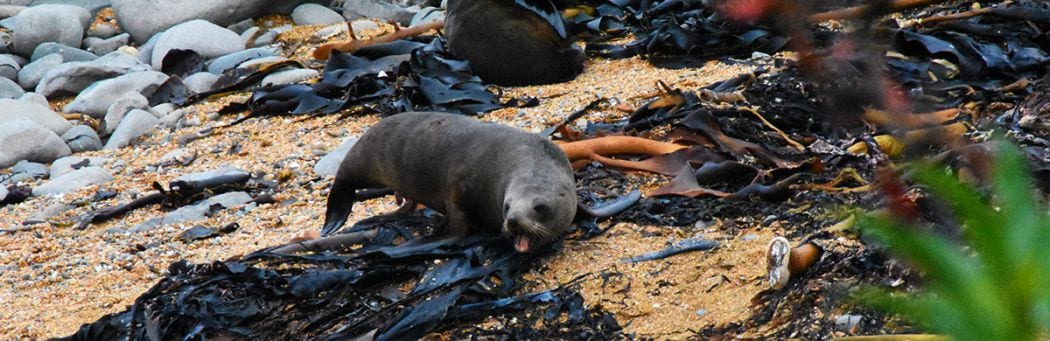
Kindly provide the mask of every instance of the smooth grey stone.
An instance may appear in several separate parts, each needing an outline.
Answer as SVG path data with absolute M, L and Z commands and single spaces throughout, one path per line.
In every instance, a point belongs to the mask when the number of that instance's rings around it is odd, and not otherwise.
M 280 71 L 272 73 L 266 76 L 260 81 L 260 85 L 264 86 L 271 85 L 281 85 L 299 83 L 316 77 L 320 74 L 317 70 L 309 69 L 292 69 L 288 70 Z
M 11 30 L 15 32 L 12 48 L 15 52 L 24 55 L 30 55 L 41 43 L 53 42 L 69 46 L 79 46 L 83 38 L 85 30 L 88 26 L 92 18 L 91 13 L 80 7 L 70 5 L 54 4 L 47 4 L 28 8 L 13 17 L 15 26 Z
M 142 94 L 135 92 L 128 92 L 111 104 L 107 110 L 100 126 L 100 130 L 103 136 L 109 136 L 114 132 L 127 113 L 135 109 L 145 109 L 149 107 L 149 102 Z
M 378 29 L 379 25 L 375 21 L 367 19 L 360 19 L 358 20 L 354 20 L 351 24 L 351 28 L 356 32 L 361 32 L 365 31 Z
M 93 151 L 100 150 L 103 146 L 101 139 L 95 130 L 89 126 L 79 125 L 73 127 L 61 136 L 73 153 L 77 153 L 87 151 Z
M 243 176 L 251 174 L 242 169 L 234 167 L 223 167 L 215 170 L 194 173 L 182 175 L 176 178 L 177 181 L 193 182 L 197 182 L 221 176 Z
M 19 98 L 25 94 L 25 91 L 21 87 L 21 86 L 14 81 L 8 78 L 0 78 L 0 98 L 4 98 L 13 99 Z
M 260 47 L 267 46 L 273 44 L 276 40 L 279 34 L 278 32 L 271 30 L 264 33 L 257 37 L 253 46 L 254 47 Z
M 25 66 L 31 62 L 28 58 L 19 55 L 13 54 L 0 54 L 0 56 L 2 56 L 6 57 L 10 59 L 19 65 L 20 68 Z
M 17 79 L 18 74 L 21 69 L 21 65 L 15 60 L 5 55 L 0 55 L 0 77 L 10 79 Z
M 203 93 L 212 90 L 212 87 L 219 78 L 219 76 L 208 72 L 199 72 L 189 76 L 183 80 L 183 84 L 191 91 L 194 93 Z
M 90 37 L 95 37 L 104 39 L 112 37 L 120 33 L 120 29 L 114 25 L 107 23 L 100 23 L 100 24 L 90 27 L 86 34 Z
M 71 102 L 63 108 L 64 112 L 70 113 L 74 112 L 86 114 L 98 118 L 104 117 L 111 104 L 122 97 L 131 92 L 142 94 L 145 90 L 157 87 L 170 77 L 162 73 L 154 71 L 133 72 L 114 78 L 101 81 L 96 83 L 84 90 Z
M 48 166 L 42 163 L 32 162 L 23 160 L 16 163 L 11 169 L 11 176 L 9 180 L 10 183 L 18 183 L 24 180 L 29 180 L 40 179 L 48 176 Z
M 344 22 L 344 18 L 337 12 L 325 6 L 317 4 L 304 4 L 295 8 L 291 15 L 293 22 L 299 25 L 327 25 Z
M 26 6 L 18 5 L 14 5 L 10 4 L 10 1 L 0 1 L 0 18 L 6 19 L 15 16 L 19 13 L 27 8 Z
M 415 26 L 445 20 L 445 13 L 442 9 L 434 7 L 426 7 L 415 13 L 415 14 L 410 21 L 410 26 Z
M 52 54 L 58 54 L 62 56 L 64 61 L 69 62 L 75 62 L 92 61 L 100 57 L 88 51 L 77 48 L 51 42 L 47 42 L 39 45 L 33 52 L 30 58 L 31 61 L 35 61 L 45 56 Z
M 189 109 L 178 109 L 162 117 L 160 121 L 162 126 L 168 128 L 175 128 L 178 123 L 189 111 Z
M 249 46 L 249 40 L 256 39 L 261 35 L 259 33 L 262 29 L 258 27 L 252 27 L 239 34 L 243 46 Z M 255 46 L 254 40 L 253 40 L 251 46 Z
M 97 12 L 106 7 L 110 7 L 112 3 L 108 0 L 34 0 L 31 6 L 37 6 L 45 4 L 62 4 L 78 6 L 90 12 L 93 18 Z
M 0 27 L 4 28 L 8 30 L 12 30 L 15 28 L 15 24 L 16 22 L 14 17 L 11 17 L 0 20 Z
M 245 68 L 261 64 L 266 64 L 284 61 L 288 59 L 282 56 L 281 56 L 273 56 L 267 57 L 258 58 L 243 62 L 236 67 L 238 68 Z
M 139 109 L 135 109 L 127 113 L 107 142 L 103 147 L 104 150 L 113 150 L 125 147 L 134 143 L 137 138 L 151 134 L 159 123 L 159 119 L 147 111 Z
M 115 51 L 122 46 L 128 45 L 130 41 L 130 34 L 125 33 L 106 39 L 91 37 L 85 38 L 84 42 L 84 46 L 86 46 L 86 50 L 95 54 L 104 55 Z
M 276 56 L 276 51 L 272 48 L 251 48 L 219 57 L 211 61 L 208 66 L 208 72 L 213 74 L 220 75 L 228 70 L 236 68 L 240 64 L 246 61 L 259 58 Z
M 21 69 L 18 75 L 18 83 L 25 89 L 35 89 L 35 88 L 46 73 L 64 62 L 63 57 L 59 54 L 56 53 L 47 55 L 32 62 Z
M 304 3 L 316 3 L 327 4 L 332 0 L 225 0 L 221 1 L 209 0 L 188 0 L 172 1 L 150 0 L 113 0 L 112 5 L 119 23 L 124 30 L 130 33 L 137 42 L 143 42 L 153 35 L 181 23 L 196 19 L 202 19 L 222 26 L 229 25 L 250 18 L 256 18 L 266 14 L 289 14 L 296 7 Z
M 240 34 L 244 32 L 250 28 L 256 26 L 254 19 L 245 19 L 243 20 L 226 26 L 227 29 L 232 31 L 238 34 Z
M 152 64 L 152 53 L 157 41 L 159 40 L 161 35 L 164 32 L 160 32 L 138 47 L 139 52 L 137 56 L 140 61 L 145 64 Z
M 149 108 L 148 111 L 155 116 L 159 118 L 166 116 L 169 113 L 179 108 L 174 104 L 170 103 L 162 103 L 157 105 L 156 105 Z
M 86 167 L 100 167 L 104 165 L 107 160 L 104 158 L 96 157 L 67 156 L 56 160 L 51 164 L 49 176 L 53 179 Z
M 48 106 L 42 105 L 33 101 L 23 101 L 12 99 L 0 99 L 0 122 L 9 122 L 21 119 L 27 119 L 32 121 L 36 124 L 54 132 L 56 134 L 63 134 L 73 126 L 64 118 L 53 111 Z
M 347 25 L 343 24 L 338 24 L 334 25 L 328 26 L 317 31 L 312 35 L 316 38 L 323 39 L 327 39 L 335 36 L 339 34 L 347 32 Z
M 351 21 L 364 18 L 371 19 L 379 19 L 382 21 L 393 20 L 404 26 L 408 25 L 413 17 L 414 13 L 396 5 L 391 4 L 381 0 L 355 0 L 351 1 L 345 1 L 343 9 L 343 16 L 347 21 Z
M 189 148 L 181 148 L 170 151 L 157 160 L 156 165 L 161 166 L 186 165 L 196 159 L 197 155 L 198 155 L 195 149 Z
M 42 107 L 46 107 L 46 108 L 50 109 L 50 104 L 47 99 L 43 96 L 39 94 L 32 92 L 28 92 L 21 96 L 17 101 L 36 104 Z
M 19 6 L 25 7 L 29 5 L 34 1 L 32 0 L 0 0 L 0 4 L 6 5 L 10 5 Z
M 47 72 L 34 91 L 47 97 L 55 95 L 80 93 L 96 82 L 113 78 L 132 72 L 149 70 L 149 66 L 141 64 L 136 58 L 120 52 L 114 52 L 89 62 L 75 62 L 62 64 Z
M 286 32 L 294 28 L 294 26 L 287 24 L 288 25 L 284 25 L 276 27 L 271 28 L 270 31 L 276 32 L 278 34 Z
M 71 151 L 61 138 L 52 131 L 28 119 L 18 119 L 14 120 L 0 120 L 5 123 L 0 124 L 0 168 L 12 166 L 19 161 L 26 160 L 38 162 L 50 162 L 60 157 L 70 155 Z
M 145 232 L 166 225 L 207 219 L 207 215 L 211 213 L 215 204 L 227 209 L 243 205 L 252 201 L 252 197 L 248 194 L 244 192 L 230 192 L 208 198 L 195 204 L 181 207 L 161 217 L 154 217 L 129 229 L 132 232 Z
M 75 206 L 59 202 L 51 205 L 33 214 L 26 220 L 21 223 L 24 225 L 34 225 L 47 223 L 48 220 L 75 208 Z
M 357 142 L 357 138 L 347 138 L 335 149 L 318 160 L 313 169 L 314 173 L 321 176 L 335 176 L 340 165 L 348 152 Z
M 152 52 L 152 67 L 157 70 L 161 69 L 163 59 L 168 52 L 173 49 L 193 50 L 205 58 L 214 58 L 242 50 L 244 47 L 238 34 L 209 22 L 202 20 L 193 20 L 170 28 L 162 34 Z
M 113 176 L 101 167 L 85 167 L 52 179 L 48 182 L 32 190 L 33 196 L 57 195 L 76 191 L 88 186 L 104 184 L 114 180 Z

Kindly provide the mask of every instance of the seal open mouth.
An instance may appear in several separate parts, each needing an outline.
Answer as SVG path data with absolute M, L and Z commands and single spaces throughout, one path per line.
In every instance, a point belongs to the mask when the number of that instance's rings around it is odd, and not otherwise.
M 530 245 L 530 239 L 529 235 L 525 234 L 518 234 L 514 240 L 515 250 L 520 253 L 525 253 L 529 251 Z

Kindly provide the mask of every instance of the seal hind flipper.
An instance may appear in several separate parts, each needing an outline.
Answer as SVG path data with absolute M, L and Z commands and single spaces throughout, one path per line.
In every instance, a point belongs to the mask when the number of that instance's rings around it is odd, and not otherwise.
M 328 197 L 327 204 L 325 222 L 321 230 L 321 235 L 326 236 L 335 232 L 344 225 L 348 217 L 352 210 L 353 204 L 356 201 L 355 190 L 351 189 L 348 191 L 334 188 Z M 347 192 L 352 193 L 347 197 Z

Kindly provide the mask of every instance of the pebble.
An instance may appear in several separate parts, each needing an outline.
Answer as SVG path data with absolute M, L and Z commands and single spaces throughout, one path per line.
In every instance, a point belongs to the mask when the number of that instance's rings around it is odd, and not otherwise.
M 98 56 L 90 52 L 73 47 L 51 42 L 47 42 L 39 45 L 34 49 L 30 58 L 31 61 L 35 61 L 45 56 L 52 54 L 58 54 L 62 56 L 64 61 L 69 62 L 91 61 L 97 59 Z
M 179 108 L 174 104 L 170 103 L 161 103 L 149 108 L 149 112 L 155 116 L 159 118 L 166 116 L 169 113 Z
M 20 1 L 4 1 L 2 6 L 0 4 L 0 17 L 5 19 L 10 18 L 15 16 L 19 13 L 27 8 L 26 6 L 14 4 Z M 20 2 L 25 2 L 24 0 Z
M 270 30 L 257 37 L 253 46 L 254 47 L 260 47 L 267 46 L 273 44 L 276 40 L 279 34 L 278 31 Z
M 47 99 L 43 96 L 39 94 L 32 92 L 28 92 L 18 99 L 20 102 L 24 102 L 38 105 L 42 107 L 46 107 L 50 109 L 50 104 Z
M 204 20 L 193 20 L 172 27 L 163 33 L 154 47 L 152 53 L 152 64 L 155 70 L 161 69 L 163 59 L 168 52 L 173 49 L 193 50 L 205 58 L 214 58 L 245 49 L 239 35 L 227 29 Z
M 103 145 L 101 139 L 95 130 L 89 126 L 79 125 L 73 127 L 61 136 L 73 153 L 76 153 L 88 151 L 96 151 L 101 149 Z
M 368 31 L 378 29 L 379 25 L 375 21 L 368 19 L 360 19 L 352 22 L 351 25 L 352 29 L 356 32 Z
M 382 21 L 393 20 L 404 26 L 408 26 L 414 14 L 411 12 L 399 6 L 388 3 L 382 0 L 356 0 L 352 1 L 345 1 L 343 9 L 343 15 L 346 20 L 350 21 L 365 18 L 371 18 L 378 19 Z
M 252 48 L 233 53 L 217 58 L 210 62 L 207 68 L 208 72 L 219 76 L 228 70 L 235 68 L 240 64 L 253 59 L 276 56 L 276 50 L 272 48 Z
M 152 52 L 156 44 L 163 32 L 161 32 L 153 36 L 147 41 L 138 47 L 139 53 L 136 55 L 140 62 L 147 64 L 152 64 Z
M 328 39 L 333 37 L 339 34 L 347 32 L 347 26 L 343 24 L 337 24 L 328 26 L 317 31 L 312 35 L 316 38 L 321 39 Z
M 157 86 L 166 81 L 169 77 L 162 73 L 154 71 L 144 71 L 140 72 L 132 72 L 118 77 L 97 82 L 77 95 L 75 99 L 63 108 L 64 112 L 70 113 L 74 112 L 86 114 L 97 118 L 104 117 L 112 103 L 132 92 L 141 94 L 145 89 Z
M 13 80 L 8 78 L 4 78 L 0 77 L 0 98 L 12 99 L 19 98 L 25 94 L 25 92 L 20 85 Z
M 839 331 L 847 332 L 853 329 L 860 324 L 863 318 L 861 315 L 846 314 L 838 317 L 835 321 L 835 329 Z
M 106 158 L 97 157 L 93 157 L 67 156 L 56 160 L 52 163 L 49 175 L 52 179 L 57 178 L 64 175 L 85 167 L 101 167 L 106 162 Z
M 114 25 L 107 23 L 100 23 L 90 28 L 86 34 L 90 37 L 102 38 L 103 39 L 109 38 L 118 34 L 121 32 L 119 28 Z
M 356 138 L 347 138 L 334 150 L 321 158 L 316 163 L 313 168 L 314 173 L 321 176 L 335 176 L 341 163 L 345 157 L 347 152 L 356 144 L 357 140 Z
M 748 242 L 752 241 L 757 240 L 760 238 L 757 234 L 751 233 L 744 235 L 740 237 L 740 240 L 744 242 Z
M 100 185 L 114 180 L 113 176 L 101 167 L 85 167 L 52 179 L 48 182 L 32 190 L 33 196 L 55 195 L 73 192 L 88 186 L 96 185 Z
M 209 72 L 199 72 L 187 77 L 182 81 L 187 88 L 194 93 L 203 93 L 212 90 L 212 87 L 219 78 L 219 76 Z
M 197 151 L 191 148 L 180 148 L 171 151 L 162 156 L 157 162 L 156 165 L 161 166 L 189 165 L 191 163 L 197 158 Z
M 0 120 L 0 136 L 0 168 L 12 166 L 19 161 L 26 160 L 40 162 L 50 162 L 60 157 L 70 155 L 71 151 L 61 138 L 52 131 L 25 118 L 13 120 Z
M 0 123 L 4 123 L 14 121 L 20 119 L 27 119 L 57 134 L 63 134 L 73 126 L 69 122 L 46 106 L 41 105 L 34 101 L 26 101 L 10 99 L 0 99 Z
M 31 61 L 27 58 L 19 55 L 14 54 L 10 54 L 4 53 L 6 54 L 0 54 L 0 56 L 3 56 L 8 58 L 16 62 L 19 67 L 23 67 L 29 63 Z
M 66 63 L 58 66 L 47 72 L 36 87 L 36 92 L 50 98 L 55 95 L 81 93 L 76 98 L 81 98 L 86 89 L 99 81 L 106 80 L 132 72 L 149 70 L 148 66 L 139 62 L 136 58 L 120 52 L 114 52 L 89 62 L 80 62 Z
M 446 15 L 444 11 L 439 8 L 433 7 L 425 7 L 414 15 L 410 21 L 410 26 L 415 26 L 445 20 Z
M 327 25 L 344 22 L 344 18 L 337 12 L 325 6 L 309 3 L 298 6 L 294 9 L 291 15 L 293 22 L 299 25 Z
M 768 215 L 763 219 L 762 224 L 765 228 L 769 226 L 778 219 L 779 219 L 779 217 L 775 215 Z
M 227 29 L 236 33 L 240 34 L 255 26 L 255 21 L 252 19 L 246 19 L 226 26 Z
M 83 38 L 85 30 L 88 26 L 92 18 L 90 12 L 78 6 L 55 4 L 48 4 L 27 8 L 14 17 L 14 24 L 11 30 L 15 32 L 12 48 L 15 52 L 24 55 L 30 55 L 41 43 L 53 42 L 69 46 L 79 46 Z
M 262 29 L 258 27 L 251 27 L 239 34 L 241 41 L 244 46 L 250 46 L 255 47 L 256 45 L 253 39 L 257 39 Z
M 151 134 L 160 121 L 152 114 L 147 111 L 139 109 L 134 109 L 127 114 L 114 131 L 109 139 L 103 148 L 105 150 L 113 150 L 125 147 L 132 144 L 137 138 Z
M 8 56 L 4 55 L 0 55 L 0 77 L 15 80 L 13 79 L 17 79 L 21 66 L 17 61 Z
M 23 222 L 23 225 L 31 225 L 48 223 L 46 222 L 52 218 L 60 215 L 76 207 L 75 206 L 60 202 L 58 202 L 32 214 L 28 219 Z
M 24 180 L 29 180 L 40 179 L 48 176 L 48 166 L 42 163 L 32 162 L 23 160 L 16 163 L 11 169 L 11 176 L 9 180 L 10 183 L 18 183 Z
M 60 65 L 64 62 L 62 55 L 55 53 L 40 58 L 32 62 L 21 69 L 18 74 L 18 83 L 25 89 L 35 89 L 44 75 L 53 68 Z
M 149 102 L 144 96 L 136 92 L 128 92 L 111 104 L 107 110 L 103 119 L 100 125 L 100 130 L 103 136 L 107 136 L 113 133 L 128 112 L 134 109 L 145 109 L 149 107 Z
M 319 72 L 317 70 L 309 69 L 292 69 L 288 70 L 285 70 L 272 73 L 263 78 L 260 82 L 261 86 L 290 84 L 299 83 L 319 76 Z
M 124 32 L 123 34 L 117 35 L 107 39 L 92 37 L 85 38 L 84 42 L 84 46 L 86 46 L 86 50 L 93 53 L 101 55 L 116 51 L 119 47 L 128 45 L 130 41 L 130 35 Z
M 281 56 L 272 56 L 270 57 L 264 57 L 250 60 L 242 63 L 237 66 L 237 68 L 246 68 L 251 67 L 257 65 L 274 63 L 283 61 L 288 59 Z

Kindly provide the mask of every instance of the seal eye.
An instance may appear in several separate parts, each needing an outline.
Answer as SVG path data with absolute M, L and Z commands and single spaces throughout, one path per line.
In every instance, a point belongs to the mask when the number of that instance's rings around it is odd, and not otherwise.
M 510 209 L 509 203 L 505 203 L 504 209 L 504 213 L 505 215 L 508 211 L 509 213 L 509 207 Z
M 545 215 L 549 213 L 550 209 L 550 207 L 545 204 L 538 204 L 534 206 L 534 210 L 541 215 Z

